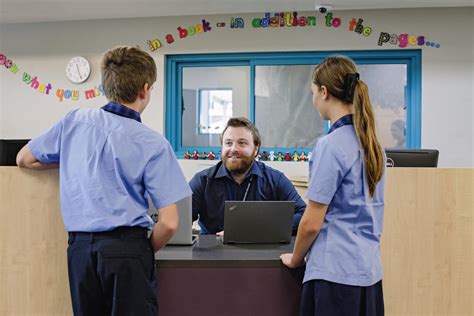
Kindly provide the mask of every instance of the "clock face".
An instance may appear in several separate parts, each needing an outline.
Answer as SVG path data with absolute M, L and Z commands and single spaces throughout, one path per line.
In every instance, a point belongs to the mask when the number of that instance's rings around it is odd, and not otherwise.
M 74 83 L 81 83 L 87 80 L 90 74 L 90 65 L 88 61 L 88 60 L 83 57 L 79 56 L 75 57 L 73 57 L 68 63 L 66 67 L 66 75 L 69 80 Z

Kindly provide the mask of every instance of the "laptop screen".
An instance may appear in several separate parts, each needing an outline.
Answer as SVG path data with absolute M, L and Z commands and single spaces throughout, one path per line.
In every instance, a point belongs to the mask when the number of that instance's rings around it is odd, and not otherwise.
M 224 214 L 224 243 L 289 243 L 291 239 L 292 225 L 293 221 L 294 205 L 294 201 L 225 201 Z

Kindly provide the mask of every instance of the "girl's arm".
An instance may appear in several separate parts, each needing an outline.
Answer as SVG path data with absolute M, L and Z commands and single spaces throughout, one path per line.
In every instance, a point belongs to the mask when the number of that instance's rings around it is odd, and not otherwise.
M 309 200 L 307 207 L 301 220 L 299 225 L 294 248 L 293 253 L 283 254 L 280 257 L 284 265 L 290 268 L 294 268 L 304 264 L 304 258 L 318 234 L 323 224 L 325 215 L 328 209 L 328 205 L 323 204 Z

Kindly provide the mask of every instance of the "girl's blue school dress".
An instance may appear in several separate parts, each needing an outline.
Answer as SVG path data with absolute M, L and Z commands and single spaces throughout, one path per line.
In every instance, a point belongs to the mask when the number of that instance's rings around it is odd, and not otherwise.
M 310 172 L 310 180 L 307 198 L 318 203 L 329 205 L 320 233 L 307 254 L 301 309 L 301 315 L 382 315 L 384 308 L 381 282 L 383 275 L 380 254 L 380 241 L 383 225 L 384 201 L 384 175 L 378 183 L 374 195 L 370 197 L 366 177 L 363 152 L 352 124 L 352 115 L 347 115 L 335 122 L 327 135 L 319 139 L 313 150 L 313 154 L 309 164 Z

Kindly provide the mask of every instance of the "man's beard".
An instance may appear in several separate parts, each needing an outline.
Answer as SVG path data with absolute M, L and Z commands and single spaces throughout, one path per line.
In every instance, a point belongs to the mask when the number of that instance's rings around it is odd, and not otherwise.
M 234 154 L 230 156 L 223 156 L 222 158 L 224 165 L 231 173 L 238 174 L 243 174 L 247 172 L 252 165 L 254 160 L 254 156 L 247 156 L 235 154 Z M 234 160 L 233 156 L 234 157 L 238 158 Z

